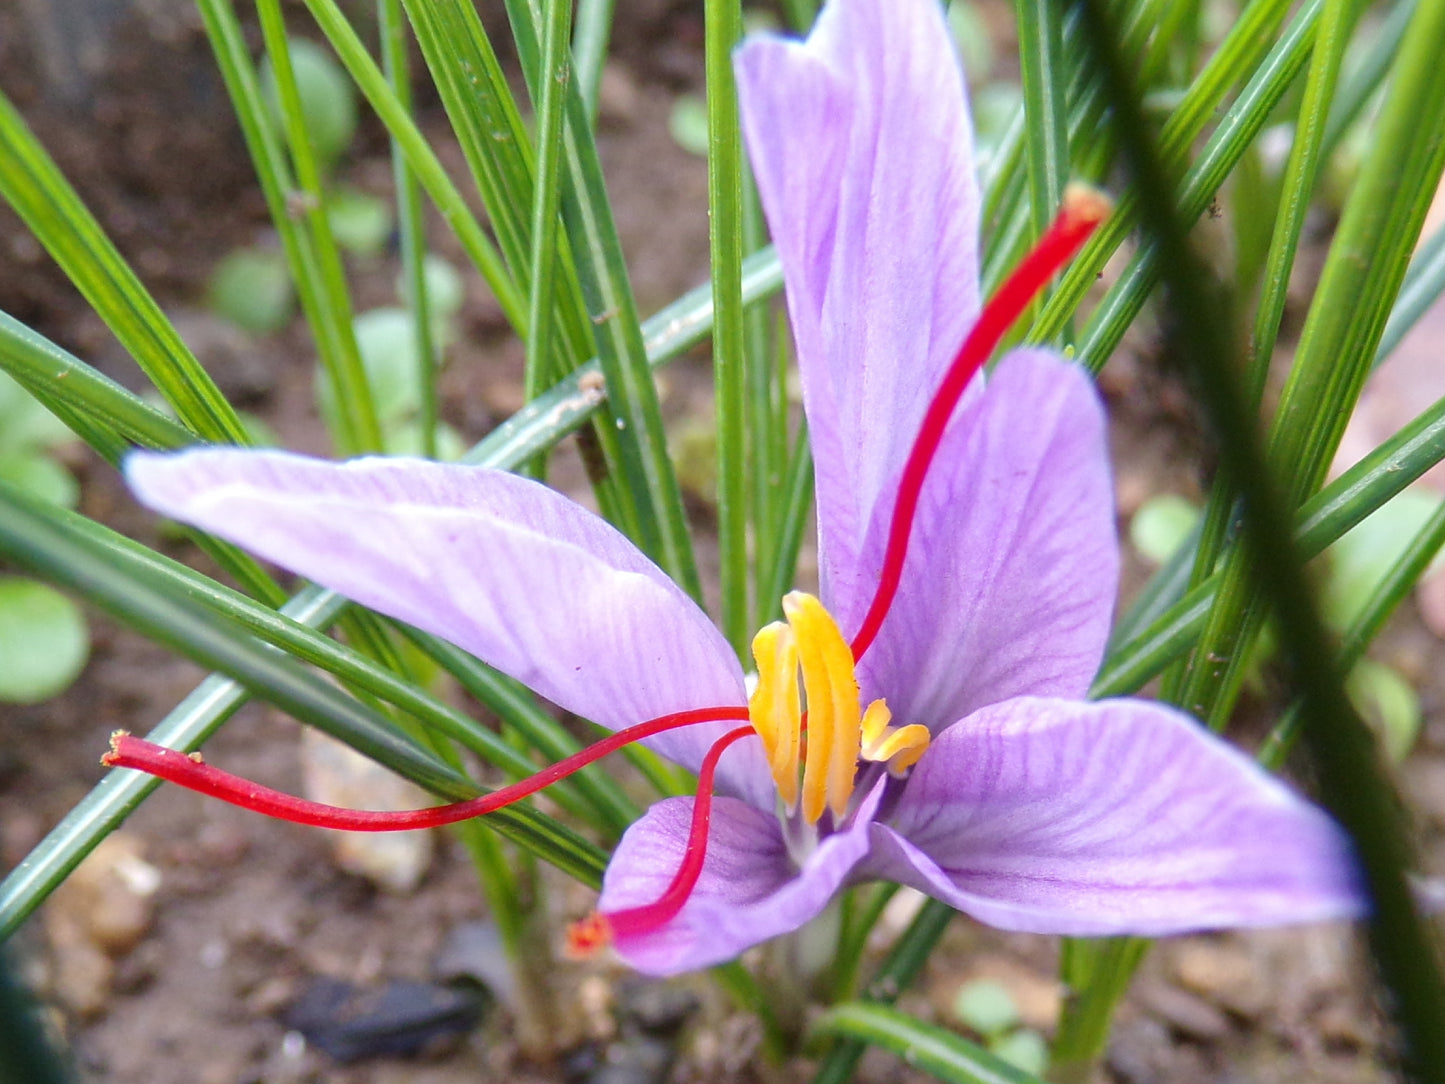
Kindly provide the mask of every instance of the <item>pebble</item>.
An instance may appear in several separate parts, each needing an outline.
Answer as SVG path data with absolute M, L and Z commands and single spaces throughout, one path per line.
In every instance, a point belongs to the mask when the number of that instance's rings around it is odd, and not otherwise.
M 273 1016 L 280 1012 L 289 1004 L 295 1001 L 297 996 L 297 980 L 290 976 L 276 976 L 258 983 L 245 998 L 246 1007 L 254 1016 Z
M 700 1006 L 698 996 L 685 987 L 673 983 L 637 980 L 622 982 L 616 992 L 616 1013 L 624 1032 L 633 1027 L 649 1035 L 665 1038 L 675 1036 Z
M 52 946 L 54 961 L 51 978 L 51 989 L 58 1002 L 78 1017 L 87 1018 L 99 1015 L 107 1006 L 112 990 L 115 966 L 111 959 L 92 943 L 84 940 L 52 935 Z
M 473 988 L 393 980 L 376 985 L 358 986 L 333 977 L 320 976 L 311 981 L 284 1016 L 284 1024 L 335 1059 L 344 1063 L 379 1056 L 415 1056 L 469 1031 L 479 1023 L 485 1008 L 486 994 Z
M 1106 1057 L 1108 1067 L 1122 1084 L 1179 1084 L 1213 1079 L 1200 1053 L 1196 1048 L 1177 1043 L 1162 1024 L 1152 1019 L 1119 1020 L 1113 1029 Z
M 914 889 L 904 887 L 899 889 L 885 907 L 869 936 L 869 948 L 882 949 L 906 929 L 927 901 L 927 897 Z
M 1227 943 L 1190 942 L 1179 944 L 1173 958 L 1173 970 L 1178 983 L 1186 989 L 1241 1017 L 1254 1018 L 1267 1009 L 1271 996 L 1271 987 L 1259 970 L 1256 959 L 1245 946 Z
M 575 1052 L 564 1061 L 563 1072 L 571 1084 L 666 1084 L 677 1055 L 673 1045 L 667 1041 L 645 1036 L 636 1036 L 598 1048 L 589 1046 Z
M 1445 761 L 1437 757 L 1411 757 L 1400 767 L 1400 773 L 1409 806 L 1436 829 L 1445 828 Z
M 493 379 L 487 379 L 480 388 L 474 402 L 469 403 L 472 409 L 483 407 L 485 412 L 476 421 L 495 425 L 497 419 L 509 417 L 523 408 L 527 401 L 522 384 L 510 371 Z
M 96 1015 L 106 1008 L 115 979 L 115 959 L 132 951 L 150 929 L 154 916 L 154 896 L 161 883 L 161 872 L 144 860 L 142 844 L 137 838 L 118 831 L 105 839 L 52 895 L 44 909 L 44 922 L 53 957 L 52 979 L 54 995 L 72 1012 L 83 1017 Z
M 564 1058 L 563 1073 L 569 1084 L 663 1084 L 670 1079 L 677 1057 L 677 1044 L 681 1031 L 700 1006 L 697 996 L 684 986 L 674 983 L 637 979 L 620 982 L 613 990 L 613 1010 L 618 1036 L 612 1041 L 586 1043 Z
M 436 803 L 426 793 L 355 750 L 309 727 L 303 733 L 301 750 L 304 795 L 311 800 L 342 807 L 388 810 L 416 809 Z M 417 888 L 431 863 L 434 849 L 433 835 L 429 830 L 379 833 L 333 832 L 333 853 L 339 867 L 364 878 L 386 891 L 405 896 Z
M 1180 988 L 1162 983 L 1140 983 L 1133 994 L 1141 1005 L 1176 1032 L 1191 1039 L 1210 1041 L 1222 1039 L 1230 1033 L 1231 1027 L 1226 1015 L 1207 1001 Z
M 21 807 L 17 801 L 7 808 L 4 818 L 0 820 L 0 864 L 6 869 L 11 869 L 18 865 L 43 838 L 45 833 L 45 823 L 36 811 Z M 0 766 L 0 776 L 4 775 L 4 769 Z M 0 757 L 4 757 L 6 753 L 0 752 Z
M 1147 1084 L 1160 1078 L 1160 1072 L 1167 1060 L 1173 1043 L 1166 1028 L 1160 1022 L 1150 1019 L 1119 1020 L 1112 1029 L 1107 1055 L 1108 1067 L 1126 1084 Z
M 1146 469 L 1140 465 L 1127 466 L 1122 464 L 1116 469 L 1115 486 L 1116 514 L 1125 518 L 1132 517 L 1149 497 L 1153 496 L 1158 490 L 1158 480 Z
M 637 120 L 641 99 L 641 93 L 634 75 L 626 65 L 616 61 L 609 61 L 603 66 L 598 91 L 598 109 L 599 119 L 603 124 L 619 127 L 629 126 Z
M 583 1020 L 585 1034 L 595 1042 L 613 1038 L 617 1030 L 616 1021 L 612 1014 L 613 992 L 612 984 L 602 975 L 585 976 L 577 986 L 577 1006 Z
M 512 966 L 495 923 L 488 920 L 460 923 L 449 931 L 432 964 L 432 975 L 439 982 L 470 981 L 488 989 L 502 1002 L 510 1004 L 514 1001 L 516 982 Z
M 1326 1006 L 1315 1014 L 1312 1021 L 1320 1036 L 1326 1042 L 1341 1044 L 1363 1050 L 1374 1049 L 1381 1041 L 1381 1029 L 1377 1018 L 1361 1012 L 1355 1007 L 1339 1002 L 1335 1002 Z
M 1415 417 L 1423 404 L 1433 402 L 1445 393 L 1445 372 L 1439 364 L 1439 343 L 1445 335 L 1445 305 L 1435 304 L 1425 311 L 1410 332 L 1406 334 L 1388 360 L 1371 374 L 1351 415 L 1331 469 L 1331 475 L 1337 475 Z M 1437 464 L 1415 485 L 1438 493 L 1445 488 L 1445 470 Z
M 1445 569 L 1425 576 L 1418 584 L 1416 590 L 1416 600 L 1421 619 L 1435 637 L 1445 639 Z

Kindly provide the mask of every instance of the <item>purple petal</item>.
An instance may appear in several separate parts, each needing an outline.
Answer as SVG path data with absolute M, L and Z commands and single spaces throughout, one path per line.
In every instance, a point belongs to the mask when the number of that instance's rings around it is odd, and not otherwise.
M 743 125 L 764 205 L 783 266 L 814 451 L 825 583 L 850 574 L 870 514 L 907 454 L 928 400 L 979 310 L 978 261 L 979 203 L 963 79 L 938 0 L 831 0 L 806 43 L 754 38 L 736 56 Z
M 1347 838 L 1321 810 L 1301 799 L 1239 752 L 1173 709 L 1136 699 L 1082 703 L 1025 698 L 989 707 L 943 732 L 915 769 L 885 827 L 876 824 L 868 873 L 917 887 L 994 926 L 1020 931 L 1074 935 L 1163 935 L 1223 927 L 1247 927 L 1359 916 L 1364 907 Z
M 821 912 L 868 850 L 869 823 L 882 793 L 881 785 L 861 804 L 850 825 L 821 841 L 799 869 L 790 855 L 777 817 L 738 800 L 715 798 L 706 859 L 697 886 L 677 917 L 656 931 L 619 940 L 615 949 L 628 965 L 649 974 L 671 975 L 727 961 L 751 946 L 798 928 Z M 657 803 L 625 833 L 606 871 L 598 910 L 613 911 L 655 902 L 668 887 L 686 849 L 693 806 L 692 798 L 676 798 Z
M 1096 390 L 1081 368 L 1044 351 L 1018 351 L 1003 359 L 979 398 L 955 416 L 923 490 L 898 595 L 859 671 L 866 698 L 885 696 L 896 720 L 940 729 L 985 705 L 1020 695 L 1083 697 L 1102 657 L 1115 603 L 1119 562 L 1105 421 Z M 881 515 L 870 533 L 864 569 L 870 583 L 876 581 L 889 523 Z M 825 598 L 844 629 L 856 628 L 869 598 L 839 599 Z
M 545 486 L 504 472 L 417 460 L 374 458 L 338 464 L 281 453 L 211 449 L 170 456 L 135 454 L 126 461 L 126 476 L 140 500 L 160 512 L 219 535 L 372 608 L 448 639 L 565 708 L 614 729 L 683 709 L 746 704 L 740 665 L 707 616 L 663 573 L 613 527 Z M 723 758 L 727 787 L 761 803 L 774 801 L 761 753 L 733 750 Z M 709 743 L 731 726 L 721 722 L 661 736 L 650 743 L 664 754 L 695 769 Z

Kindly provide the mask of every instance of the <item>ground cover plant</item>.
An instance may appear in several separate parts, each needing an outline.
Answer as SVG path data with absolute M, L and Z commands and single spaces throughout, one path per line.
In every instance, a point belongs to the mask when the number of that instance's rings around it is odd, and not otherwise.
M 146 734 L 115 737 L 106 778 L 39 841 L 0 887 L 0 928 L 13 933 L 164 778 L 281 818 L 363 832 L 456 823 L 520 990 L 510 1008 L 533 1056 L 545 1061 L 549 993 L 570 979 L 557 954 L 566 946 L 651 974 L 708 973 L 759 1034 L 756 1060 L 844 1080 L 871 1044 L 942 1080 L 1087 1079 L 1100 1069 L 1120 1001 L 1157 935 L 1349 917 L 1364 924 L 1393 1030 L 1372 1054 L 1374 1068 L 1433 1079 L 1443 1062 L 1437 953 L 1420 907 L 1432 897 L 1370 733 L 1342 680 L 1445 540 L 1445 512 L 1432 508 L 1383 559 L 1337 643 L 1323 633 L 1303 565 L 1423 475 L 1443 453 L 1439 402 L 1331 482 L 1326 473 L 1367 377 L 1445 284 L 1444 246 L 1420 239 L 1445 156 L 1445 87 L 1429 46 L 1445 32 L 1445 3 L 1302 5 L 1018 4 L 1020 101 L 977 158 L 950 26 L 932 0 L 786 5 L 791 31 L 744 40 L 739 7 L 709 2 L 703 15 L 711 283 L 640 319 L 597 149 L 597 114 L 610 5 L 505 5 L 524 93 L 510 87 L 488 29 L 461 0 L 383 0 L 373 21 L 326 0 L 289 14 L 333 54 L 392 141 L 403 345 L 377 352 L 352 296 L 335 185 L 336 135 L 279 3 L 258 2 L 259 63 L 228 0 L 197 5 L 261 183 L 289 282 L 315 344 L 319 410 L 339 459 L 407 447 L 431 459 L 364 459 L 342 466 L 289 454 L 190 445 L 251 445 L 256 438 L 8 104 L 0 115 L 0 192 L 165 399 L 163 412 L 16 319 L 0 317 L 0 366 L 126 478 L 141 502 L 193 529 L 220 581 L 0 479 L 0 554 L 19 571 L 62 587 L 216 673 Z M 1100 401 L 1092 386 L 1131 329 L 1150 336 L 1197 401 L 1212 468 L 1204 515 L 1110 630 L 1116 599 L 1115 499 Z M 1046 1056 L 971 1009 L 976 1042 L 896 1002 L 957 916 L 1013 930 L 1061 935 L 1062 1004 Z M 347 810 L 269 790 L 190 755 L 253 695 L 355 748 L 448 803 L 416 812 Z M 523 409 L 450 465 L 438 391 L 455 302 L 440 299 L 424 200 L 525 350 Z M 718 571 L 703 574 L 652 369 L 711 336 L 714 431 L 707 444 Z M 1334 201 L 1339 216 L 1290 358 L 1275 356 L 1310 208 Z M 1253 758 L 1224 736 L 1267 638 L 1285 691 Z M 558 443 L 575 432 L 586 457 L 596 515 L 546 488 Z M 1206 266 L 1188 236 L 1221 190 L 1237 202 L 1231 255 Z M 447 115 L 450 171 L 413 117 L 413 50 Z M 873 934 L 901 884 L 931 897 L 876 957 Z M 537 903 L 559 877 L 602 891 L 594 913 L 552 914 Z M 1317 805 L 1271 775 L 1295 746 Z M 1366 147 L 1333 196 L 1324 184 L 1350 145 Z M 452 706 L 454 687 L 496 714 L 493 727 Z M 257 557 L 315 581 L 291 594 Z M 1157 701 L 1130 696 L 1157 677 Z

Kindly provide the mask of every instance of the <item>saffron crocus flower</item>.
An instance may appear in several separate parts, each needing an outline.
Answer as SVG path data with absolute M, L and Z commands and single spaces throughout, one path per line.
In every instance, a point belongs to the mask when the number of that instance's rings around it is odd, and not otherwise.
M 1088 230 L 1091 205 L 1072 206 L 1000 298 L 982 308 L 978 283 L 978 198 L 962 79 L 936 0 L 831 0 L 805 43 L 763 37 L 744 46 L 736 57 L 745 131 L 783 267 L 816 463 L 821 593 L 784 599 L 785 620 L 762 630 L 753 644 L 759 679 L 750 696 L 738 661 L 700 609 L 624 537 L 592 514 L 536 483 L 493 470 L 375 458 L 338 465 L 277 453 L 213 450 L 129 459 L 128 478 L 151 507 L 239 543 L 370 606 L 453 641 L 562 706 L 702 772 L 698 797 L 661 800 L 626 832 L 606 872 L 597 919 L 576 936 L 608 938 L 635 968 L 661 975 L 710 965 L 814 918 L 841 888 L 875 877 L 911 885 L 989 924 L 1013 930 L 1075 935 L 1160 934 L 1356 915 L 1362 906 L 1347 842 L 1328 817 L 1175 709 L 1141 700 L 1084 701 L 1105 644 L 1116 593 L 1118 554 L 1102 405 L 1081 369 L 1042 349 L 1011 352 L 987 379 L 973 375 L 1032 293 Z M 124 739 L 113 758 L 228 795 L 229 783 Z M 355 814 L 345 827 L 403 827 L 398 814 Z

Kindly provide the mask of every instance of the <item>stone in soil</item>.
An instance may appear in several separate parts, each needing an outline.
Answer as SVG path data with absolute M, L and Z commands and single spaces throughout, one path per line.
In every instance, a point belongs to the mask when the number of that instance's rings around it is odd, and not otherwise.
M 476 988 L 394 980 L 373 986 L 357 986 L 332 977 L 317 977 L 284 1015 L 284 1023 L 336 1060 L 344 1063 L 380 1056 L 412 1056 L 429 1051 L 472 1030 L 483 1017 L 486 995 Z
M 310 728 L 303 731 L 301 750 L 305 797 L 338 807 L 386 810 L 408 810 L 435 804 L 423 791 L 351 748 Z M 363 877 L 387 891 L 404 895 L 415 890 L 429 867 L 434 849 L 432 833 L 426 830 L 376 833 L 334 832 L 333 853 L 339 868 Z
M 115 976 L 115 960 L 133 950 L 149 931 L 154 915 L 154 897 L 162 879 L 158 870 L 144 859 L 142 845 L 137 838 L 118 831 L 105 839 L 52 895 L 44 908 L 44 920 L 52 955 L 52 983 L 54 996 L 70 1011 L 83 1018 L 101 1013 L 109 1001 Z
M 1218 944 L 1200 941 L 1181 943 L 1174 957 L 1175 978 L 1187 990 L 1241 1017 L 1254 1018 L 1266 1009 L 1270 995 L 1269 986 L 1260 973 L 1257 959 L 1242 945 L 1227 943 Z

